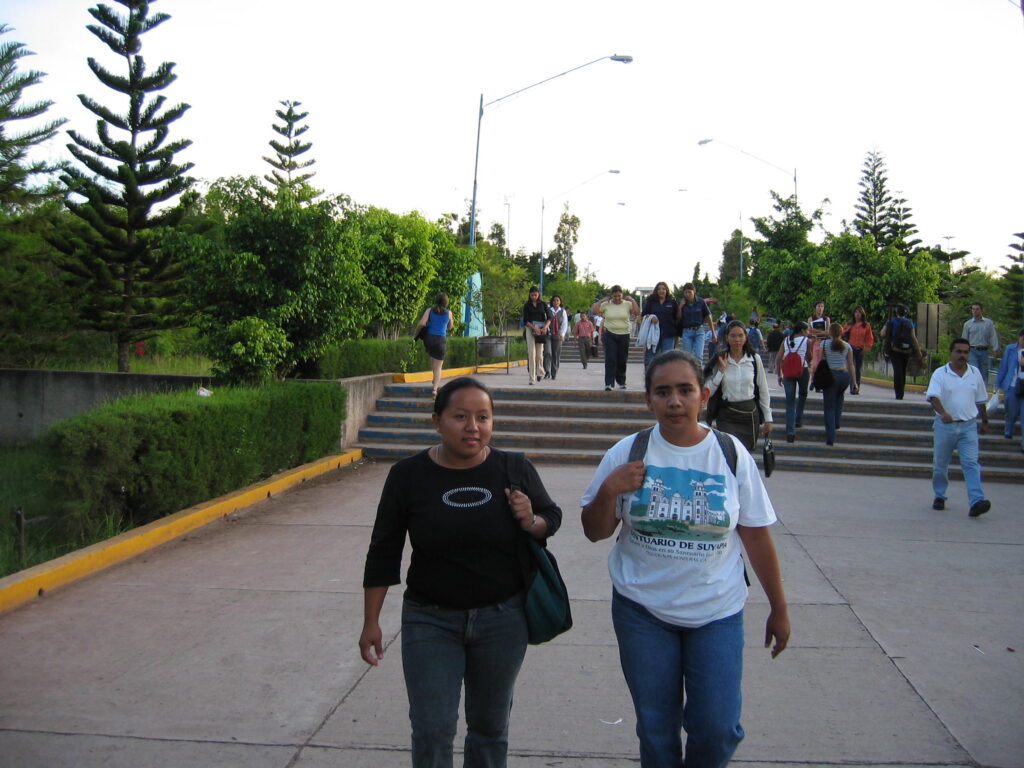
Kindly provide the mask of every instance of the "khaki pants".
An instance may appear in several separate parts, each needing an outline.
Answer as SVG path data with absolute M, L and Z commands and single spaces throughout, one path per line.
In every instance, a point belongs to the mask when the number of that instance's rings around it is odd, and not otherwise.
M 526 336 L 527 358 L 528 374 L 535 379 L 539 379 L 544 376 L 545 372 L 544 364 L 545 336 L 535 336 L 531 330 L 528 329 L 524 331 Z

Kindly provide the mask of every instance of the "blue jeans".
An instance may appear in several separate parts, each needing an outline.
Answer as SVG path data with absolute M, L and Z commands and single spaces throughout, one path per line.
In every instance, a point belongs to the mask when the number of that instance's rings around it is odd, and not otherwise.
M 641 768 L 680 768 L 684 765 L 681 731 L 686 730 L 685 768 L 718 768 L 726 766 L 745 733 L 740 723 L 743 638 L 743 611 L 699 628 L 684 628 L 661 621 L 639 604 L 613 591 L 612 614 L 623 672 L 634 703 L 640 747 Z
M 453 609 L 420 603 L 405 597 L 402 613 L 402 657 L 412 731 L 412 768 L 451 768 L 453 764 L 453 742 L 456 734 L 461 689 L 465 683 L 466 697 L 465 704 L 467 731 L 464 748 L 464 767 L 469 768 L 503 768 L 506 764 L 509 718 L 515 681 L 524 658 L 527 645 L 527 628 L 523 605 L 525 596 L 521 593 L 502 603 L 478 609 Z
M 786 397 L 786 434 L 791 435 L 795 434 L 797 420 L 802 423 L 802 419 L 808 392 L 809 370 L 805 368 L 800 379 L 784 379 L 783 384 Z M 796 395 L 799 390 L 799 397 Z
M 823 406 L 826 436 L 827 443 L 835 442 L 836 432 L 841 426 L 841 419 L 845 393 L 850 384 L 851 378 L 849 371 L 839 370 L 833 370 L 834 385 L 823 390 Z
M 698 360 L 703 361 L 706 338 L 706 329 L 703 325 L 698 327 L 683 329 L 681 333 L 681 346 L 684 351 L 688 351 L 695 355 Z
M 606 331 L 604 335 L 605 357 L 605 387 L 615 386 L 616 383 L 624 388 L 626 383 L 626 369 L 628 358 L 630 338 L 628 334 L 617 334 Z
M 656 355 L 662 352 L 671 350 L 675 348 L 675 336 L 661 337 L 658 343 L 654 349 L 648 347 L 645 351 L 644 363 L 645 369 Z
M 1022 428 L 1021 447 L 1024 450 L 1024 409 L 1021 400 L 1015 393 L 1015 389 L 1011 386 L 1009 390 L 1005 392 L 1004 404 L 1005 410 L 1004 435 L 1008 436 L 1012 438 L 1014 433 L 1014 425 L 1017 420 L 1021 419 Z
M 969 354 L 969 363 L 975 366 L 979 370 L 987 386 L 988 383 L 990 366 L 991 364 L 989 350 L 981 350 L 971 347 Z
M 972 505 L 984 499 L 981 483 L 981 474 L 979 460 L 979 438 L 976 418 L 945 424 L 937 415 L 934 421 L 933 454 L 933 472 L 932 481 L 935 498 L 945 498 L 949 483 L 948 468 L 954 448 L 958 452 L 967 490 L 969 504 Z

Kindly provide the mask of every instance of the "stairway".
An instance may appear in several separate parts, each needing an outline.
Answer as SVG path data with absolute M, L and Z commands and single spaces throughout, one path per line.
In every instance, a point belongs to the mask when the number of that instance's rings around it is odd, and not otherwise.
M 536 463 L 597 464 L 607 449 L 619 439 L 654 422 L 641 391 L 605 391 L 511 387 L 488 379 L 495 405 L 495 432 L 492 443 L 495 447 L 525 452 Z M 917 402 L 868 400 L 848 395 L 836 446 L 826 447 L 821 397 L 809 396 L 796 443 L 786 443 L 780 421 L 774 442 L 778 470 L 907 477 L 926 480 L 931 476 L 932 419 L 927 409 Z M 430 417 L 432 404 L 429 385 L 396 384 L 387 386 L 365 428 L 359 431 L 359 446 L 367 457 L 387 461 L 400 459 L 437 441 Z M 1000 424 L 993 423 L 995 434 L 981 436 L 981 462 L 985 481 L 1024 483 L 1024 456 L 1020 452 L 1018 439 L 1004 440 Z M 785 401 L 773 396 L 772 407 L 777 419 L 785 412 Z M 963 479 L 955 457 L 950 469 L 951 479 Z

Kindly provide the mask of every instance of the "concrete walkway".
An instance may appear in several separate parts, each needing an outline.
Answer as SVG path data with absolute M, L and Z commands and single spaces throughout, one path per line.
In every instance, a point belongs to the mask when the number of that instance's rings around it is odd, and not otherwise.
M 0 617 L 0 766 L 7 768 L 148 768 L 158 766 L 395 768 L 409 765 L 408 726 L 398 636 L 400 597 L 396 589 L 386 602 L 382 623 L 390 644 L 382 666 L 371 670 L 359 659 L 356 643 L 361 626 L 363 560 L 386 465 L 351 466 Z M 933 512 L 928 482 L 779 472 L 766 481 L 781 521 L 775 528 L 794 625 L 789 649 L 773 662 L 761 645 L 767 603 L 756 587 L 748 604 L 744 723 L 747 734 L 733 765 L 787 768 L 831 765 L 1024 767 L 1024 520 L 1019 485 L 987 485 L 994 509 L 980 519 L 968 519 L 963 484 L 953 484 L 947 511 Z M 590 544 L 581 533 L 577 503 L 593 468 L 541 466 L 541 476 L 565 511 L 565 525 L 552 543 L 574 598 L 575 629 L 551 644 L 529 649 L 517 691 L 510 738 L 512 768 L 638 766 L 633 711 L 622 679 L 609 615 L 610 587 L 604 560 L 611 543 Z M 574 372 L 600 385 L 600 369 Z M 573 377 L 567 364 L 554 386 L 566 386 Z M 629 385 L 640 388 L 640 371 L 630 370 Z

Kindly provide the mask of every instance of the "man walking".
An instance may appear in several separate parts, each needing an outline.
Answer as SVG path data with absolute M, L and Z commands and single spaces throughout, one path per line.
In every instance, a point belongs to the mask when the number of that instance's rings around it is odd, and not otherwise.
M 988 419 L 986 407 L 987 393 L 985 383 L 978 369 L 967 363 L 971 348 L 966 338 L 957 338 L 950 344 L 950 362 L 933 373 L 925 396 L 935 412 L 933 446 L 933 472 L 932 481 L 934 493 L 933 510 L 944 510 L 949 482 L 948 467 L 954 448 L 958 452 L 968 494 L 969 517 L 977 517 L 989 511 L 991 504 L 983 495 L 979 459 L 979 433 L 987 433 Z
M 999 347 L 999 338 L 992 319 L 983 317 L 983 305 L 979 302 L 974 302 L 971 307 L 972 317 L 964 323 L 962 335 L 970 343 L 970 356 L 969 363 L 978 368 L 987 386 L 989 377 L 991 355 L 998 353 Z
M 683 302 L 678 305 L 676 326 L 681 330 L 682 350 L 691 352 L 698 360 L 703 361 L 705 349 L 705 322 L 710 332 L 710 340 L 713 344 L 716 339 L 715 330 L 709 309 L 705 300 L 697 296 L 693 283 L 688 283 L 683 286 Z

